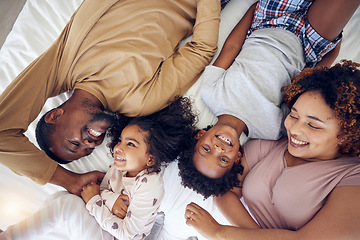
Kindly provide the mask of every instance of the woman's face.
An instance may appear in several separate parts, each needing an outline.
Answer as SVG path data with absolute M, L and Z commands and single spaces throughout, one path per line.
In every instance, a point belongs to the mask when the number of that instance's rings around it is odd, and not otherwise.
M 288 150 L 290 154 L 296 157 L 311 161 L 331 159 L 339 157 L 338 145 L 340 144 L 340 140 L 336 137 L 339 135 L 341 129 L 332 109 L 326 104 L 324 99 L 318 91 L 310 91 L 302 94 L 295 103 L 292 108 L 284 123 L 287 130 L 288 138 Z
M 241 154 L 239 151 L 240 144 L 238 135 L 234 128 L 227 125 L 216 125 L 207 131 L 202 130 L 198 136 L 198 141 L 195 147 L 195 151 L 193 157 L 193 162 L 198 171 L 210 178 L 218 178 L 223 176 L 226 172 L 230 170 L 235 162 L 239 161 Z
M 137 125 L 129 125 L 123 129 L 117 145 L 113 148 L 114 156 L 114 167 L 120 170 L 127 171 L 127 176 L 131 177 L 135 177 L 138 173 L 154 164 L 152 155 L 148 151 L 148 146 L 145 141 L 146 137 L 146 133 L 141 130 Z

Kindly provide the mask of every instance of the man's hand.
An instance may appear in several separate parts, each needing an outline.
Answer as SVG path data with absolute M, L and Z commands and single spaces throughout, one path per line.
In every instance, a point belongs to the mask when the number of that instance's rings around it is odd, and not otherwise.
M 65 169 L 59 165 L 58 166 L 49 182 L 50 183 L 60 186 L 64 187 L 66 190 L 73 194 L 80 196 L 83 187 L 91 183 L 92 182 L 99 182 L 105 175 L 106 174 L 98 171 L 96 171 L 90 172 L 82 174 L 78 174 Z
M 127 195 L 121 194 L 117 199 L 114 204 L 112 209 L 112 213 L 116 215 L 118 217 L 122 219 L 124 219 L 127 213 L 127 209 L 129 205 L 129 198 Z
M 100 194 L 100 189 L 99 185 L 98 185 L 94 182 L 93 182 L 82 188 L 84 190 L 81 193 L 81 195 L 85 203 L 87 203 L 92 197 Z

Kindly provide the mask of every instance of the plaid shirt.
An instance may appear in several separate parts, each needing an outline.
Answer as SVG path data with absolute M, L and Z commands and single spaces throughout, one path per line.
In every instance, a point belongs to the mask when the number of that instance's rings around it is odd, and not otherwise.
M 298 36 L 302 44 L 304 50 L 305 60 L 308 67 L 312 67 L 321 60 L 324 55 L 334 48 L 341 38 L 341 34 L 332 42 L 329 41 L 321 37 L 310 25 L 306 17 L 308 9 L 312 3 L 311 1 L 303 0 L 259 0 L 256 8 L 252 25 L 250 32 L 263 28 L 279 28 L 287 30 Z

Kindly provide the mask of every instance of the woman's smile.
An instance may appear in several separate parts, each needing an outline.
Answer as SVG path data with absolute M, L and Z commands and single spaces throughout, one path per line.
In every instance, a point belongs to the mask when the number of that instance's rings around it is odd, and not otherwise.
M 304 147 L 305 146 L 309 144 L 308 142 L 297 139 L 295 137 L 291 136 L 290 137 L 290 142 L 291 146 L 292 146 L 296 148 Z

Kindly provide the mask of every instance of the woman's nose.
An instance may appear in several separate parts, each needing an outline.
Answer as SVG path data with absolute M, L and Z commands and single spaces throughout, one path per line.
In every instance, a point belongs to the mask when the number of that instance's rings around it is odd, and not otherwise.
M 289 128 L 291 129 L 289 129 L 291 134 L 296 135 L 300 135 L 302 132 L 303 127 L 303 123 L 302 123 L 299 121 L 295 123 Z

